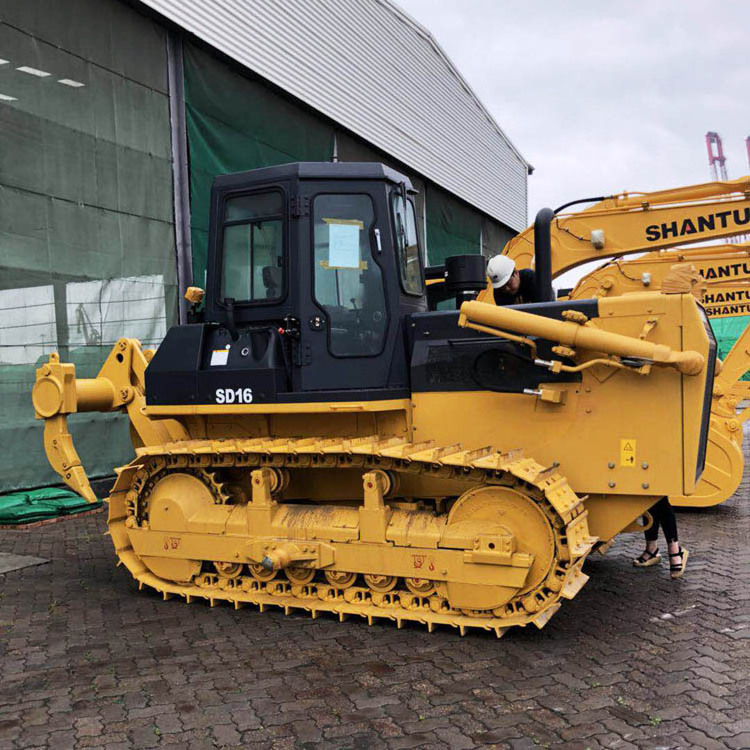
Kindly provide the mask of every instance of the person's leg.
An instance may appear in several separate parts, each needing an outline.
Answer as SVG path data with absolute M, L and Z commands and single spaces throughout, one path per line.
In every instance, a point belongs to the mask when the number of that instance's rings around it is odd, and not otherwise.
M 647 567 L 659 563 L 661 559 L 658 550 L 658 535 L 660 524 L 660 512 L 656 505 L 649 509 L 649 513 L 653 519 L 652 524 L 649 528 L 644 531 L 646 546 L 644 552 L 638 557 L 633 560 L 633 564 L 638 567 Z
M 667 497 L 663 497 L 658 503 L 659 507 L 660 521 L 667 545 L 670 565 L 670 571 L 673 578 L 680 578 L 684 572 L 688 553 L 679 545 L 676 518 L 674 511 Z
M 652 518 L 652 523 L 650 527 L 644 531 L 644 535 L 646 542 L 646 548 L 652 552 L 657 549 L 658 536 L 660 525 L 660 519 L 659 514 L 654 512 L 654 508 L 653 507 L 648 511 Z
M 678 536 L 675 513 L 667 497 L 662 497 L 654 507 L 658 507 L 658 511 L 660 522 L 668 547 L 670 553 L 679 551 Z

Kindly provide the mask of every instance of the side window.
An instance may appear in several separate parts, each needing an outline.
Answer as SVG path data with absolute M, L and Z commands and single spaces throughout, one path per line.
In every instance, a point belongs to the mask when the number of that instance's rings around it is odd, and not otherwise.
M 285 292 L 285 276 L 283 268 L 283 197 L 280 192 L 274 191 L 229 198 L 225 206 L 223 230 L 221 292 L 221 300 L 231 297 L 238 302 L 255 302 L 281 299 Z
M 368 195 L 337 194 L 316 196 L 313 203 L 314 279 L 314 298 L 327 314 L 329 350 L 336 356 L 370 356 L 382 352 L 387 326 L 385 296 L 381 269 L 374 261 L 371 239 L 374 216 L 372 200 Z
M 397 257 L 400 279 L 403 290 L 408 294 L 415 295 L 422 295 L 424 291 L 423 278 L 418 240 L 415 210 L 412 201 L 404 201 L 400 192 L 393 192 L 392 197 L 392 206 Z

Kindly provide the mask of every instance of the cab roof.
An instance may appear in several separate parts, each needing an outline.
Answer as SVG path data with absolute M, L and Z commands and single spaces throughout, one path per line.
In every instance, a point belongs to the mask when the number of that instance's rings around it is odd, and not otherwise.
M 294 162 L 286 164 L 217 176 L 214 181 L 214 188 L 230 188 L 255 183 L 273 182 L 286 179 L 311 180 L 386 180 L 395 184 L 406 183 L 407 190 L 414 191 L 409 178 L 395 170 L 378 162 Z

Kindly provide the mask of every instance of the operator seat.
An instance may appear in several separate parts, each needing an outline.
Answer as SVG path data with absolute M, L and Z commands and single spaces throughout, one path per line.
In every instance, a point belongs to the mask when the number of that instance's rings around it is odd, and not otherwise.
M 281 296 L 282 278 L 282 269 L 274 266 L 266 266 L 262 268 L 262 279 L 266 292 L 266 299 L 274 299 Z

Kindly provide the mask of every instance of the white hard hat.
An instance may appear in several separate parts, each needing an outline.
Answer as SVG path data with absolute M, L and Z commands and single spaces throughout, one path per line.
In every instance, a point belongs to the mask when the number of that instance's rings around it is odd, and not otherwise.
M 508 282 L 515 270 L 515 264 L 514 260 L 507 256 L 499 254 L 490 259 L 487 266 L 487 274 L 493 288 L 498 288 L 502 287 Z

